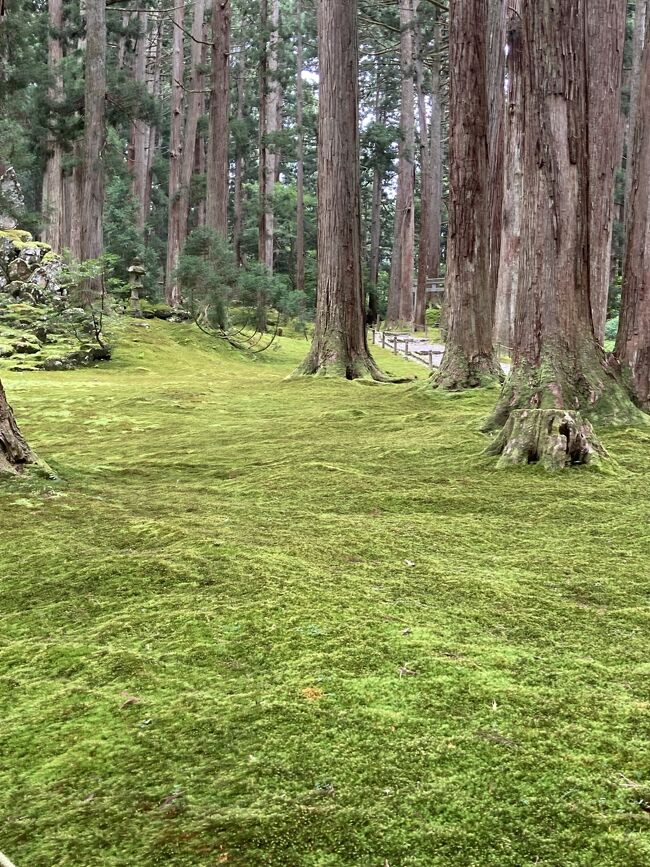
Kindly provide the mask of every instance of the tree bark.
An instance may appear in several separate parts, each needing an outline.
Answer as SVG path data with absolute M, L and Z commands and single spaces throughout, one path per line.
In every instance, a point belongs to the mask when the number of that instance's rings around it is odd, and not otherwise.
M 413 320 L 413 293 L 415 216 L 414 189 L 415 169 L 414 154 L 415 148 L 414 101 L 413 0 L 400 0 L 401 56 L 401 137 L 400 141 L 393 249 L 387 313 L 387 323 L 389 327 L 411 326 Z
M 49 131 L 48 135 L 46 167 L 43 180 L 42 209 L 45 222 L 41 238 L 55 250 L 62 250 L 64 245 L 63 230 L 64 193 L 63 184 L 63 150 L 56 132 Z M 59 34 L 63 24 L 63 0 L 49 0 L 48 72 L 50 80 L 48 98 L 53 105 L 60 103 L 63 97 L 63 82 L 61 72 L 61 63 L 63 59 L 63 49 Z
M 431 72 L 431 114 L 429 122 L 432 196 L 433 200 L 431 211 L 431 240 L 427 270 L 427 277 L 437 279 L 440 275 L 441 251 L 442 178 L 442 115 L 440 86 L 441 28 L 437 19 L 434 29 L 434 44 L 436 52 L 436 57 Z
M 627 7 L 626 0 L 592 0 L 587 16 L 588 72 L 588 123 L 592 134 L 588 141 L 589 157 L 590 234 L 589 247 L 591 306 L 594 332 L 599 343 L 604 344 L 608 301 L 613 227 L 614 183 L 621 152 L 621 133 L 620 100 Z
M 626 138 L 626 153 L 627 151 L 624 206 L 627 211 L 631 192 L 632 174 L 630 167 L 634 142 L 634 134 L 636 126 L 636 114 L 639 103 L 639 89 L 641 73 L 641 60 L 646 38 L 646 16 L 648 5 L 647 0 L 636 0 L 635 5 L 634 27 L 632 42 L 632 54 L 629 87 L 629 108 Z
M 38 460 L 27 444 L 16 423 L 13 412 L 7 401 L 4 389 L 0 381 L 0 478 L 6 475 L 14 475 L 20 473 L 30 465 L 38 464 Z
M 246 165 L 246 151 L 242 137 L 242 129 L 244 121 L 245 79 L 245 69 L 242 61 L 239 60 L 237 70 L 237 119 L 239 127 L 236 145 L 235 166 L 234 203 L 233 243 L 237 264 L 241 267 L 244 263 L 242 247 L 242 241 L 244 222 L 244 191 L 243 187 Z
M 181 218 L 181 165 L 183 145 L 183 121 L 184 35 L 184 2 L 177 2 L 173 10 L 171 88 L 171 111 L 169 157 L 168 209 L 167 255 L 166 260 L 166 301 L 169 306 L 176 307 L 181 303 L 180 289 L 176 275 L 180 246 Z
M 447 282 L 447 341 L 445 354 L 436 382 L 438 386 L 453 390 L 480 386 L 500 376 L 500 369 L 493 350 L 493 328 L 494 300 L 491 290 L 489 267 L 490 196 L 488 186 L 488 119 L 487 90 L 485 78 L 486 60 L 487 0 L 453 0 L 450 6 L 450 57 L 451 79 L 450 102 L 450 201 Z
M 269 20 L 268 9 L 268 0 L 261 0 L 261 27 L 262 37 L 260 67 L 260 157 L 259 178 L 260 210 L 259 241 L 259 259 L 271 273 L 274 268 L 274 213 L 273 200 L 277 165 L 276 156 L 280 89 L 278 77 L 278 58 L 280 15 L 280 7 L 279 0 L 271 0 L 271 15 Z
M 520 410 L 565 410 L 572 413 L 581 412 L 585 419 L 629 422 L 637 417 L 635 409 L 607 361 L 594 336 L 591 317 L 589 245 L 590 209 L 589 188 L 590 168 L 587 142 L 598 131 L 589 129 L 585 0 L 524 0 L 516 34 L 511 32 L 511 39 L 521 40 L 522 71 L 521 84 L 524 109 L 523 166 L 523 199 L 519 280 L 512 357 L 514 367 L 487 428 L 504 426 L 513 412 Z M 529 424 L 532 442 L 537 415 L 529 413 L 517 421 L 516 437 L 522 441 L 521 423 Z M 518 451 L 520 463 L 535 463 L 541 451 L 538 437 L 535 452 Z M 498 439 L 498 451 L 509 453 L 509 435 Z M 554 427 L 549 425 L 547 436 L 554 436 Z
M 164 32 L 163 21 L 158 23 L 158 30 L 156 36 L 152 38 L 151 47 L 151 62 L 153 69 L 153 74 L 148 83 L 150 93 L 156 98 L 160 99 L 162 78 L 162 52 Z M 147 126 L 147 135 L 146 156 L 147 170 L 144 203 L 144 212 L 147 216 L 150 208 L 154 158 L 157 150 L 160 145 L 160 129 L 155 125 Z
M 104 0 L 87 0 L 86 11 L 86 46 L 84 112 L 83 173 L 83 194 L 81 208 L 81 259 L 94 260 L 103 256 L 104 156 L 105 141 L 106 59 L 106 9 Z M 86 281 L 82 291 L 84 304 L 91 304 L 103 291 L 103 275 Z
M 499 274 L 504 190 L 504 137 L 505 115 L 505 52 L 507 8 L 511 0 L 489 0 L 488 9 L 488 40 L 486 62 L 486 79 L 488 83 L 488 117 L 489 207 L 489 292 L 494 305 L 496 303 Z
M 383 378 L 367 350 L 362 275 L 359 140 L 359 105 L 357 0 L 318 0 L 318 36 L 320 79 L 318 152 L 318 301 L 314 336 L 310 354 L 296 373 L 340 376 L 351 380 L 366 377 L 378 380 Z
M 636 402 L 645 412 L 650 412 L 650 40 L 646 40 L 641 63 L 635 127 L 628 169 L 631 175 L 630 194 L 628 209 L 628 239 L 624 270 L 622 300 L 618 333 L 615 354 L 623 368 L 625 378 L 630 386 Z
M 203 75 L 202 68 L 203 54 L 202 45 L 204 28 L 205 0 L 194 0 L 194 11 L 191 35 L 189 92 L 186 99 L 186 112 L 183 139 L 185 143 L 181 156 L 180 199 L 179 254 L 183 249 L 187 237 L 191 203 L 190 199 L 192 180 L 195 168 L 197 131 L 202 105 Z
M 417 284 L 414 314 L 414 326 L 416 330 L 425 328 L 426 300 L 426 287 L 431 256 L 433 213 L 435 202 L 433 187 L 431 149 L 424 89 L 424 70 L 422 36 L 420 25 L 417 19 L 419 0 L 414 0 L 414 13 L 416 17 L 414 34 L 416 98 L 419 123 L 420 157 L 420 216 Z
M 296 49 L 296 119 L 297 141 L 296 190 L 296 287 L 297 291 L 304 293 L 305 289 L 305 220 L 304 197 L 304 141 L 303 118 L 303 41 L 302 0 L 296 0 L 296 16 L 297 26 Z
M 495 315 L 495 340 L 499 345 L 510 348 L 513 338 L 514 314 L 518 289 L 520 244 L 523 193 L 522 138 L 524 133 L 523 120 L 523 103 L 521 91 L 522 57 L 522 41 L 520 37 L 520 0 L 513 0 L 506 29 L 508 33 L 506 114 L 504 140 L 503 205 L 500 252 Z
M 137 206 L 136 219 L 139 232 L 143 237 L 146 223 L 148 207 L 148 176 L 147 147 L 149 143 L 149 127 L 147 123 L 138 117 L 131 122 L 131 164 L 132 182 L 131 186 L 133 198 Z M 146 8 L 138 12 L 139 31 L 135 50 L 134 71 L 134 79 L 143 89 L 146 85 L 147 60 L 148 44 L 148 12 Z
M 230 0 L 214 0 L 213 11 L 213 36 L 210 99 L 210 108 L 207 171 L 206 224 L 224 239 L 228 237 L 229 163 L 229 71 L 230 55 L 231 7 Z

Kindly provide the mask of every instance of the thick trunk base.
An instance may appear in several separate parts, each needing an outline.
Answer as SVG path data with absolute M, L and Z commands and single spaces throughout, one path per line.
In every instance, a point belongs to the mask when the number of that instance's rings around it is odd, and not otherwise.
M 364 380 L 382 383 L 408 382 L 410 379 L 394 379 L 386 375 L 378 368 L 371 355 L 366 351 L 352 351 L 347 346 L 342 347 L 335 342 L 325 342 L 316 345 L 304 361 L 289 378 L 293 379 L 306 376 L 313 376 L 339 378 L 351 381 Z
M 434 387 L 450 391 L 459 391 L 493 385 L 503 381 L 504 377 L 500 364 L 494 355 L 476 356 L 470 359 L 459 348 L 452 348 L 448 344 L 440 369 L 433 380 Z
M 514 369 L 504 384 L 501 394 L 494 411 L 481 428 L 485 431 L 500 430 L 507 423 L 511 413 L 518 410 L 541 409 L 567 410 L 579 412 L 594 425 L 613 426 L 647 424 L 647 418 L 633 403 L 616 367 L 593 342 L 573 358 L 562 352 L 550 349 L 537 367 L 521 362 Z
M 596 437 L 590 423 L 584 420 L 580 413 L 563 410 L 530 409 L 513 411 L 506 424 L 495 441 L 487 450 L 488 454 L 500 456 L 496 467 L 501 468 L 524 465 L 539 464 L 549 471 L 553 471 L 581 465 L 597 465 L 609 455 Z
M 30 466 L 39 466 L 39 461 L 30 449 L 18 428 L 8 405 L 5 412 L 0 411 L 0 477 L 17 475 L 23 472 Z

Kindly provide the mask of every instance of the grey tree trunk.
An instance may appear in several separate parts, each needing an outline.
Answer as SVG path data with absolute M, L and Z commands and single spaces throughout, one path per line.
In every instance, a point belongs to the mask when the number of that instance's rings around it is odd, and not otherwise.
M 86 49 L 84 105 L 83 178 L 83 190 L 81 208 L 81 259 L 92 260 L 100 258 L 103 254 L 104 163 L 103 156 L 105 144 L 106 60 L 106 9 L 104 0 L 86 0 Z M 84 303 L 91 304 L 103 291 L 103 276 L 87 280 L 82 290 Z
M 131 125 L 131 152 L 132 194 L 137 206 L 137 228 L 142 236 L 144 233 L 149 203 L 148 188 L 148 173 L 147 150 L 149 142 L 149 125 L 141 119 L 134 119 Z M 142 9 L 138 12 L 139 32 L 136 45 L 134 67 L 134 80 L 142 86 L 146 85 L 148 42 L 148 9 Z
M 431 72 L 431 113 L 429 125 L 430 140 L 431 178 L 433 203 L 431 210 L 431 241 L 427 274 L 429 278 L 438 278 L 440 274 L 441 254 L 442 177 L 442 115 L 440 85 L 440 68 L 442 48 L 441 31 L 440 25 L 437 21 L 434 30 L 434 43 L 436 55 Z
M 304 293 L 305 289 L 305 218 L 304 195 L 304 144 L 303 111 L 303 41 L 302 0 L 296 0 L 297 37 L 296 42 L 296 121 L 297 143 L 296 188 L 296 290 Z
M 520 37 L 520 0 L 512 0 L 506 29 L 508 34 L 506 114 L 504 135 L 503 208 L 499 266 L 495 315 L 495 341 L 503 347 L 510 347 L 513 339 L 514 315 L 518 288 L 520 243 L 523 200 L 523 174 L 522 153 L 524 129 L 523 124 L 523 103 L 521 89 L 522 61 L 522 41 Z
M 262 0 L 261 6 L 262 20 L 262 43 L 260 79 L 260 166 L 259 170 L 260 194 L 259 259 L 271 273 L 274 268 L 274 210 L 273 199 L 277 168 L 277 133 L 279 129 L 280 86 L 278 78 L 278 55 L 280 35 L 280 0 L 271 0 L 271 14 L 269 19 L 268 10 L 268 0 Z M 270 34 L 267 45 L 266 31 L 268 27 Z
M 489 293 L 495 304 L 496 302 L 499 275 L 504 189 L 504 137 L 505 115 L 505 67 L 506 17 L 510 0 L 489 0 L 488 9 L 488 41 L 486 59 L 486 78 L 488 82 L 488 112 L 489 210 L 490 214 L 489 243 Z
M 181 226 L 181 167 L 183 143 L 184 35 L 184 2 L 177 2 L 173 10 L 171 86 L 171 107 L 168 196 L 168 223 L 166 269 L 166 303 L 173 307 L 177 307 L 181 301 L 180 289 L 176 276 L 179 250 Z
M 63 180 L 63 150 L 56 134 L 50 132 L 48 136 L 47 151 L 47 159 L 43 181 L 42 210 L 45 222 L 42 234 L 43 241 L 51 245 L 54 250 L 61 251 L 64 245 L 63 228 L 64 195 Z M 51 83 L 48 95 L 51 102 L 55 104 L 63 100 L 63 82 L 61 72 L 61 63 L 63 59 L 63 47 L 58 34 L 63 26 L 63 0 L 49 0 L 48 67 Z
M 433 212 L 436 205 L 433 187 L 431 148 L 424 88 L 424 66 L 421 28 L 417 19 L 419 0 L 414 0 L 414 12 L 416 19 L 414 34 L 414 46 L 416 97 L 419 125 L 420 155 L 420 217 L 417 283 L 414 314 L 414 326 L 416 330 L 425 328 L 426 296 L 426 287 L 431 256 Z
M 413 297 L 415 214 L 414 189 L 415 173 L 415 115 L 413 29 L 414 20 L 413 9 L 413 0 L 400 0 L 401 54 L 401 138 L 400 142 L 393 250 L 387 312 L 387 323 L 389 327 L 411 326 L 413 320 Z
M 237 119 L 240 131 L 236 143 L 235 168 L 234 201 L 233 243 L 237 264 L 242 267 L 244 260 L 242 249 L 242 240 L 244 220 L 244 192 L 243 185 L 246 165 L 244 144 L 241 140 L 241 131 L 244 119 L 245 79 L 245 72 L 243 64 L 240 59 L 237 69 Z

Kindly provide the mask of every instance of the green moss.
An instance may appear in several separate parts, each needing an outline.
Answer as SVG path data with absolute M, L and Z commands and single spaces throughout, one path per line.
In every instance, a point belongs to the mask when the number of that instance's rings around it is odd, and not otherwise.
M 17 247 L 21 247 L 27 244 L 34 245 L 33 236 L 25 230 L 14 229 L 12 230 L 0 230 L 0 239 L 8 239 Z
M 65 481 L 9 483 L 1 487 L 0 780 L 1 850 L 16 863 L 37 867 L 65 864 L 87 867 L 240 865 L 504 867 L 539 864 L 567 867 L 645 867 L 650 859 L 647 816 L 638 803 L 650 796 L 647 675 L 650 435 L 645 430 L 600 431 L 621 470 L 614 476 L 572 470 L 554 477 L 536 469 L 497 473 L 476 427 L 495 399 L 494 391 L 425 395 L 409 386 L 364 386 L 328 378 L 283 381 L 305 355 L 305 340 L 280 339 L 277 348 L 251 361 L 185 326 L 152 321 L 147 329 L 131 323 L 110 365 L 66 373 L 1 375 L 28 441 Z M 398 377 L 420 369 L 377 349 L 378 366 Z

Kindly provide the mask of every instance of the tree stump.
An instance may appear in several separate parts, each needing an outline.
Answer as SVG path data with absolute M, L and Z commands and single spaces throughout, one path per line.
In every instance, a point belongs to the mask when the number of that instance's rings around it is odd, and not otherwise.
M 497 466 L 501 468 L 520 465 L 540 464 L 549 471 L 553 471 L 579 465 L 596 465 L 609 456 L 597 438 L 590 423 L 584 420 L 579 412 L 551 409 L 514 410 L 493 444 L 487 449 L 487 453 L 500 456 Z

